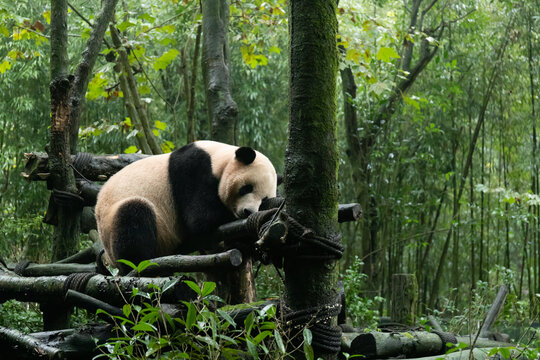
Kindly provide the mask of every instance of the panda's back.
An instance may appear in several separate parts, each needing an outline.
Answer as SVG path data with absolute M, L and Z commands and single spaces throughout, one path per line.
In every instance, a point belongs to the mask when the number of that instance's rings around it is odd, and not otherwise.
M 112 176 L 103 186 L 98 195 L 98 200 L 96 206 L 96 216 L 98 223 L 104 225 L 99 228 L 100 236 L 105 246 L 113 234 L 106 233 L 114 228 L 114 223 L 108 224 L 106 219 L 113 219 L 110 213 L 116 211 L 118 204 L 132 198 L 144 199 L 152 205 L 155 213 L 160 247 L 159 252 L 168 252 L 177 246 L 181 240 L 178 236 L 177 221 L 173 199 L 171 195 L 171 186 L 168 173 L 170 154 L 163 154 L 142 159 L 131 164 Z

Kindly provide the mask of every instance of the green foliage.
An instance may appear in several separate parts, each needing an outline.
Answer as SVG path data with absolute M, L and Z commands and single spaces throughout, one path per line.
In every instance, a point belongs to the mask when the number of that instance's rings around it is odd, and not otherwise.
M 265 358 L 278 359 L 286 357 L 286 346 L 276 324 L 276 308 L 272 305 L 268 305 L 259 310 L 255 309 L 246 317 L 242 326 L 223 308 L 215 308 L 222 300 L 212 294 L 216 284 L 211 282 L 204 283 L 200 286 L 191 280 L 185 282 L 197 295 L 196 301 L 183 301 L 185 309 L 183 318 L 174 318 L 160 310 L 160 295 L 165 289 L 154 288 L 152 292 L 145 292 L 135 288 L 130 301 L 123 306 L 123 316 L 110 316 L 115 322 L 116 337 L 99 347 L 104 353 L 95 357 L 113 359 L 127 357 L 131 359 L 224 359 Z M 125 261 L 125 264 L 141 271 L 141 267 L 150 266 L 146 263 L 137 265 Z M 305 335 L 306 342 L 312 338 Z
M 28 333 L 38 331 L 43 328 L 43 322 L 41 312 L 39 309 L 39 305 L 34 303 L 21 303 L 15 300 L 10 300 L 0 304 L 0 326 L 11 328 L 15 328 L 21 332 Z
M 372 298 L 361 295 L 365 292 L 367 276 L 362 272 L 363 262 L 356 256 L 352 264 L 345 272 L 343 278 L 347 307 L 347 313 L 353 324 L 353 326 L 367 328 L 375 328 L 379 320 L 380 313 L 378 309 L 385 300 L 381 297 L 376 297 Z

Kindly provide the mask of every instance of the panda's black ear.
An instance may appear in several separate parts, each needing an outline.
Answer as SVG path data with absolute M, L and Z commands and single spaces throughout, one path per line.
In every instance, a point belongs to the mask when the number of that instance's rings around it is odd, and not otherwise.
M 253 149 L 249 147 L 239 147 L 236 151 L 236 159 L 246 165 L 247 165 L 251 164 L 254 160 L 256 156 L 256 153 Z

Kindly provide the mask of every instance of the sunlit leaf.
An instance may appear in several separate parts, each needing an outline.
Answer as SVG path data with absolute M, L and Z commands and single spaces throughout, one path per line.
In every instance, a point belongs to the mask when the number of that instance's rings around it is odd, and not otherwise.
M 387 47 L 383 47 L 378 50 L 376 57 L 379 60 L 381 60 L 385 62 L 390 62 L 392 58 L 400 58 L 399 54 L 392 48 Z
M 128 154 L 132 153 L 136 153 L 138 150 L 138 148 L 137 147 L 132 145 L 132 146 L 129 147 L 124 150 L 124 153 Z

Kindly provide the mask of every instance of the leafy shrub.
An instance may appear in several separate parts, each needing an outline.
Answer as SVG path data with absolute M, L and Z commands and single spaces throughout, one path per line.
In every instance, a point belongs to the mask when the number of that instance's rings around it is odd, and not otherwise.
M 190 280 L 185 283 L 197 294 L 197 298 L 192 302 L 182 301 L 185 307 L 184 316 L 175 319 L 161 309 L 160 296 L 167 288 L 154 287 L 150 293 L 134 288 L 130 301 L 123 306 L 123 316 L 108 315 L 114 320 L 116 336 L 100 346 L 103 353 L 95 358 L 116 359 L 120 358 L 137 359 L 230 359 L 260 358 L 279 359 L 286 357 L 286 343 L 282 337 L 275 320 L 276 308 L 271 304 L 265 306 L 261 309 L 255 309 L 246 316 L 241 325 L 226 311 L 215 306 L 223 301 L 212 293 L 216 286 L 214 282 L 207 282 L 200 285 Z M 124 262 L 135 269 L 150 265 L 141 263 L 137 266 Z M 309 342 L 305 347 L 311 349 Z M 105 313 L 102 309 L 97 312 Z
M 363 262 L 356 256 L 351 266 L 345 270 L 345 274 L 343 278 L 347 307 L 347 314 L 352 322 L 353 326 L 373 328 L 376 327 L 380 315 L 378 308 L 384 301 L 384 298 L 377 296 L 373 298 L 370 298 L 362 296 L 365 289 L 365 283 L 367 275 L 361 272 Z

